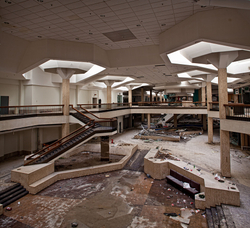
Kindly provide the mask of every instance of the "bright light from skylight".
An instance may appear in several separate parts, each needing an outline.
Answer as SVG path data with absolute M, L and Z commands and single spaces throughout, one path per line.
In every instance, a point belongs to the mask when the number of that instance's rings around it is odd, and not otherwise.
M 227 83 L 231 83 L 237 80 L 239 80 L 239 78 L 235 78 L 227 77 Z M 210 82 L 217 84 L 218 84 L 218 77 L 216 77 Z
M 186 73 L 181 73 L 176 75 L 178 75 L 178 77 L 183 78 L 191 78 L 191 76 L 190 76 Z

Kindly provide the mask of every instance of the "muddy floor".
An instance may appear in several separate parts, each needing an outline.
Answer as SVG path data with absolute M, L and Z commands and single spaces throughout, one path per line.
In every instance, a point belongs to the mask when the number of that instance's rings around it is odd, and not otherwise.
M 75 169 L 88 167 L 93 166 L 100 165 L 117 162 L 121 160 L 124 156 L 120 155 L 116 155 L 112 154 L 109 155 L 109 161 L 102 161 L 101 158 L 101 154 L 96 152 L 81 152 L 79 153 L 74 155 L 68 158 L 66 158 L 62 157 L 55 161 L 55 171 L 59 171 Z

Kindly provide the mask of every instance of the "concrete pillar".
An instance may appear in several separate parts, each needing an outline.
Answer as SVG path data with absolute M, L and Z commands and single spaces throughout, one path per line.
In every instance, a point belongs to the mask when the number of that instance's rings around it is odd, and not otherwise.
M 231 177 L 231 173 L 230 154 L 230 143 L 229 132 L 227 131 L 220 130 L 220 142 L 221 162 L 221 170 L 222 176 Z M 224 106 L 224 104 L 228 104 L 227 80 L 227 72 L 226 68 L 219 68 L 218 71 L 218 80 L 219 100 L 219 115 L 220 119 L 226 119 L 226 110 Z
M 206 103 L 206 86 L 205 88 L 206 83 L 203 82 L 202 85 L 201 95 L 202 99 L 201 98 L 202 106 L 205 106 L 206 105 L 205 101 Z
M 63 110 L 63 115 L 68 116 L 69 116 L 69 110 L 70 94 L 70 84 L 69 79 L 63 79 L 62 82 L 62 104 L 64 105 Z M 64 137 L 69 134 L 70 130 L 69 129 L 69 124 L 68 122 L 64 124 L 62 124 L 62 137 Z
M 111 103 L 112 99 L 111 90 L 111 85 L 108 85 L 107 88 L 107 103 Z
M 202 115 L 203 126 L 203 130 L 206 131 L 207 129 L 207 115 L 205 114 Z
M 150 102 L 152 102 L 152 89 L 150 89 Z
M 109 161 L 109 136 L 102 136 L 100 137 L 101 141 L 101 161 Z
M 144 88 L 142 86 L 141 91 L 141 102 L 144 102 Z
M 150 115 L 151 114 L 147 114 L 148 125 L 148 129 L 152 128 L 151 127 L 150 122 L 151 122 Z
M 129 105 L 131 108 L 132 104 L 132 89 L 129 89 L 128 94 Z
M 144 97 L 144 88 L 141 88 L 141 102 L 145 102 Z M 141 122 L 144 122 L 145 117 L 143 112 L 141 115 Z
M 174 114 L 174 127 L 177 128 L 177 120 L 178 114 Z
M 208 129 L 208 143 L 213 143 L 213 118 L 209 117 L 208 116 L 208 122 L 207 120 L 208 127 L 207 125 Z M 212 86 L 211 81 L 208 81 L 207 84 L 207 111 L 210 111 L 210 107 L 209 103 L 212 102 Z
M 238 95 L 236 94 L 233 95 L 234 103 L 239 103 L 238 100 Z
M 164 101 L 163 100 L 163 94 L 164 93 L 160 92 L 160 102 Z

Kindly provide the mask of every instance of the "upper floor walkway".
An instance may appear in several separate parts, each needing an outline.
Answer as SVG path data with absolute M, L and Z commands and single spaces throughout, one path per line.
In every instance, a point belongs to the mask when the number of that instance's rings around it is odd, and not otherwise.
M 99 118 L 112 118 L 132 114 L 159 114 L 163 113 L 180 114 L 203 114 L 213 118 L 219 118 L 219 102 L 210 102 L 208 108 L 205 103 L 186 101 L 184 102 L 145 102 L 123 103 L 88 104 L 78 104 L 75 108 L 83 113 L 87 111 L 94 113 Z M 0 132 L 9 131 L 15 129 L 20 129 L 34 126 L 58 124 L 71 123 L 77 123 L 77 120 L 73 117 L 63 115 L 63 105 L 28 105 L 26 106 L 16 106 L 0 107 Z M 250 105 L 246 104 L 237 104 L 232 103 L 223 105 L 226 107 L 226 119 L 221 122 L 221 129 L 228 130 L 235 132 L 250 134 Z M 75 112 L 72 105 L 70 105 L 70 113 Z

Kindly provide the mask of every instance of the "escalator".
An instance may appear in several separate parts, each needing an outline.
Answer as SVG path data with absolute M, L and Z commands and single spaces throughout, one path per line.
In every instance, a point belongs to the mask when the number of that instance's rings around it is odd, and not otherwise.
M 92 118 L 82 112 L 79 111 L 72 106 L 71 108 L 76 112 L 70 114 L 82 122 L 84 126 L 81 127 L 63 138 L 58 140 L 26 158 L 26 163 L 23 165 L 27 166 L 26 165 L 46 163 L 66 152 L 66 151 L 89 139 L 96 133 L 101 133 L 112 132 L 116 130 L 116 119 L 108 119 L 110 118 L 101 119 L 90 112 L 84 109 L 83 111 L 93 116 L 95 118 Z M 104 123 L 103 127 L 100 123 Z M 110 126 L 107 126 L 107 122 Z

